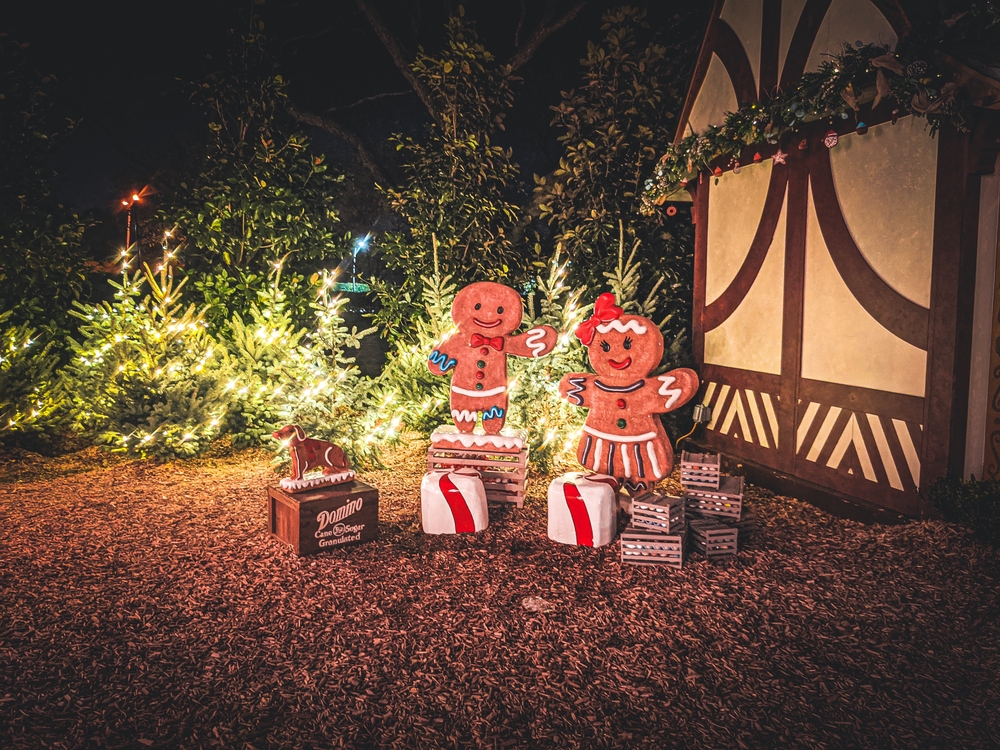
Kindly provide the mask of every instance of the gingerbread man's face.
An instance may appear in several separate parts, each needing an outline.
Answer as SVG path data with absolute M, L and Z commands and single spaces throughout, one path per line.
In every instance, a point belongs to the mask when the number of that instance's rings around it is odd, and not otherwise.
M 649 319 L 633 315 L 622 315 L 620 318 L 599 324 L 596 328 L 594 338 L 588 346 L 588 355 L 594 371 L 607 381 L 626 384 L 645 377 L 659 365 L 662 358 L 664 347 L 663 337 L 657 326 Z
M 452 306 L 452 319 L 464 335 L 470 335 L 476 333 L 489 337 L 505 336 L 517 330 L 521 325 L 523 313 L 521 296 L 516 290 L 497 283 L 487 282 L 476 282 L 462 289 L 456 296 Z

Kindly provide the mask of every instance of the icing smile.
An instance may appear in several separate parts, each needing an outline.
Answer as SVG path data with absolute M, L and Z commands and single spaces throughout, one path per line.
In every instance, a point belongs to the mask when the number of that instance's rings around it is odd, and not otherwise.
M 612 360 L 608 360 L 608 364 L 612 367 L 617 370 L 622 370 L 629 367 L 632 361 L 631 357 L 627 357 L 627 358 L 621 361 Z
M 502 319 L 498 319 L 495 321 L 489 323 L 481 321 L 477 318 L 473 318 L 474 323 L 480 327 L 489 329 L 497 326 L 502 323 Z

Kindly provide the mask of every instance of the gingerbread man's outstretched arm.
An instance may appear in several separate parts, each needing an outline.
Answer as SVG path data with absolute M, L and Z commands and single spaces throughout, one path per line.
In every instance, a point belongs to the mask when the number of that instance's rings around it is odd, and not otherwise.
M 555 348 L 558 338 L 558 332 L 552 326 L 542 325 L 530 329 L 522 334 L 510 337 L 507 341 L 506 348 L 507 353 L 514 356 L 535 358 L 548 354 Z
M 645 380 L 646 386 L 639 393 L 642 408 L 652 413 L 666 413 L 674 410 L 682 406 L 695 396 L 698 390 L 700 382 L 697 373 L 687 368 L 679 368 Z
M 449 338 L 437 346 L 428 358 L 428 366 L 430 371 L 436 375 L 446 375 L 454 368 L 457 363 L 456 357 L 466 348 L 460 337 L 456 335 Z
M 584 373 L 567 373 L 559 383 L 559 391 L 562 398 L 577 407 L 589 408 L 593 405 L 590 396 L 593 391 L 593 382 L 597 378 L 593 375 Z

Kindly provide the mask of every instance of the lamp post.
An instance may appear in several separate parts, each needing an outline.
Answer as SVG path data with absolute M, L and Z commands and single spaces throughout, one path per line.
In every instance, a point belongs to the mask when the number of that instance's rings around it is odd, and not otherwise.
M 132 222 L 132 208 L 140 199 L 140 195 L 137 193 L 133 193 L 130 200 L 128 199 L 123 199 L 122 204 L 127 210 L 126 244 L 126 250 L 130 247 L 131 230 Z

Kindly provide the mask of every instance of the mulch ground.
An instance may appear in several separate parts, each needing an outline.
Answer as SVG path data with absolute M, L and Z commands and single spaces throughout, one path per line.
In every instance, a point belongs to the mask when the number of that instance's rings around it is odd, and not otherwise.
M 691 558 L 682 572 L 620 565 L 617 544 L 596 551 L 553 544 L 545 537 L 545 479 L 536 475 L 526 508 L 496 514 L 488 531 L 475 536 L 427 538 L 418 529 L 422 445 L 412 444 L 389 456 L 391 468 L 364 477 L 382 490 L 382 537 L 376 543 L 299 559 L 265 533 L 264 487 L 275 478 L 263 453 L 167 465 L 121 463 L 61 474 L 54 466 L 0 472 L 0 732 L 1 747 L 260 748 L 356 747 L 708 747 L 997 747 L 1000 734 L 1000 556 L 958 527 L 932 521 L 883 528 L 841 520 L 794 500 L 751 489 L 749 500 L 763 526 L 755 541 L 728 565 Z

